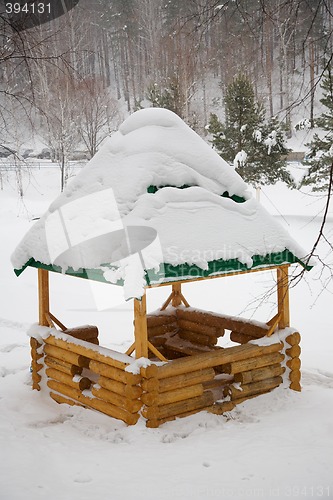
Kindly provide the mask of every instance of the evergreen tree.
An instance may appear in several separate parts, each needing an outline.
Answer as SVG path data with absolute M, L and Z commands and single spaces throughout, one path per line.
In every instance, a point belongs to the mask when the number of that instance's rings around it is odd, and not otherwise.
M 321 86 L 323 90 L 323 98 L 319 101 L 327 108 L 315 122 L 315 125 L 325 131 L 322 139 L 318 134 L 314 134 L 313 140 L 305 146 L 310 147 L 310 152 L 308 155 L 308 159 L 305 163 L 309 168 L 308 173 L 303 180 L 303 185 L 310 185 L 313 191 L 326 191 L 329 186 L 329 178 L 330 170 L 333 160 L 333 80 L 332 67 L 329 67 L 327 70 Z
M 285 161 L 283 157 L 288 151 L 284 145 L 284 133 L 282 127 L 276 119 L 272 118 L 269 122 L 265 122 L 265 114 L 263 105 L 256 101 L 252 84 L 246 76 L 240 75 L 228 86 L 225 97 L 225 124 L 221 123 L 216 115 L 211 115 L 209 129 L 213 136 L 212 142 L 219 154 L 227 161 L 234 164 L 235 168 L 245 181 L 255 186 L 263 184 L 273 184 L 279 180 L 283 181 L 292 186 L 292 180 L 286 169 Z
M 174 78 L 168 78 L 165 84 L 162 88 L 156 83 L 150 84 L 147 90 L 146 98 L 152 103 L 152 107 L 156 107 L 165 108 L 170 110 L 177 114 L 183 119 L 184 117 L 183 115 L 184 99 L 181 94 L 178 80 L 175 76 Z

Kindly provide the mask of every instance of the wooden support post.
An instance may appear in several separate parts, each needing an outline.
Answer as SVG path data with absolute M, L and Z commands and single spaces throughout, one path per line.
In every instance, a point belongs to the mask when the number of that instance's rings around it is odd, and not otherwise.
M 181 282 L 177 282 L 177 283 L 172 284 L 172 306 L 174 307 L 178 307 L 183 303 L 186 307 L 190 307 L 189 303 L 187 301 L 183 295 L 181 289 Z
M 289 265 L 282 265 L 277 270 L 277 287 L 278 309 L 278 314 L 280 317 L 278 324 L 279 329 L 283 329 L 290 326 L 289 298 L 289 294 L 288 271 Z
M 187 307 L 191 307 L 187 301 L 183 295 L 181 291 L 181 282 L 177 282 L 172 284 L 172 292 L 162 306 L 160 310 L 162 311 L 166 309 L 170 303 L 171 302 L 172 307 L 178 308 L 182 303 Z
M 47 318 L 47 314 L 49 314 L 49 280 L 48 271 L 43 269 L 38 269 L 38 287 L 39 309 L 39 325 L 44 326 L 50 326 Z
M 144 357 L 148 359 L 148 336 L 147 329 L 146 306 L 146 294 L 144 294 L 140 300 L 134 298 L 134 326 L 135 344 L 135 348 L 136 358 Z
M 39 325 L 44 326 L 49 326 L 48 313 L 49 315 L 49 284 L 48 271 L 42 269 L 38 269 L 38 290 L 39 312 Z M 43 356 L 39 350 L 41 348 L 41 344 L 35 339 L 31 338 L 30 342 L 31 346 L 31 353 L 32 361 L 31 365 L 32 377 L 32 389 L 40 390 L 39 382 L 41 381 L 41 376 L 38 372 L 43 368 L 43 364 L 36 361 L 40 360 Z
M 171 303 L 173 307 L 178 307 L 180 306 L 182 302 L 181 295 L 181 283 L 176 283 L 172 284 L 172 299 Z

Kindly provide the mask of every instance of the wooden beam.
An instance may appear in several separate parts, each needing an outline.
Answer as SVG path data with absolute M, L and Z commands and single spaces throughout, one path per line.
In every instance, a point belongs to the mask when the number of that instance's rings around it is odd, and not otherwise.
M 166 326 L 166 325 L 171 323 L 175 324 L 176 320 L 176 314 L 164 314 L 162 315 L 147 315 L 147 325 L 148 329 L 161 326 Z
M 49 312 L 49 317 L 52 321 L 53 322 L 58 325 L 61 329 L 62 331 L 66 331 L 67 329 L 67 327 L 62 324 L 54 315 Z
M 155 346 L 148 341 L 148 349 L 159 359 L 164 362 L 168 361 L 158 350 Z M 134 342 L 129 348 L 126 352 L 125 354 L 129 356 L 133 353 L 136 348 L 136 342 Z
M 272 319 L 267 322 L 267 325 L 270 326 L 270 327 L 266 335 L 268 337 L 270 337 L 274 332 L 281 318 L 281 313 L 279 314 L 278 312 Z
M 163 304 L 160 310 L 162 311 L 165 310 L 173 299 L 173 292 L 171 292 L 167 299 Z
M 89 365 L 89 360 L 85 357 L 80 354 L 63 349 L 53 345 L 45 344 L 43 350 L 45 355 L 50 357 L 79 367 L 83 367 L 87 368 Z
M 162 366 L 151 365 L 145 368 L 141 368 L 141 373 L 144 378 L 155 378 L 162 379 L 217 366 L 226 365 L 242 360 L 246 360 L 278 352 L 283 349 L 283 342 L 265 346 L 259 346 L 252 344 L 237 345 L 233 347 L 205 352 L 195 356 L 188 356 L 177 359 Z M 270 360 L 272 365 L 278 363 L 282 360 L 278 355 L 276 359 Z M 225 368 L 222 372 L 226 373 Z
M 141 381 L 141 376 L 130 373 L 123 370 L 103 363 L 95 360 L 91 360 L 89 364 L 89 369 L 96 374 L 100 375 L 103 377 L 123 383 L 130 386 L 139 384 Z
M 48 380 L 47 384 L 50 389 L 65 396 L 72 399 L 76 402 L 78 402 L 85 406 L 89 407 L 106 414 L 114 418 L 122 420 L 129 425 L 135 425 L 139 418 L 139 414 L 132 414 L 128 412 L 124 409 L 116 406 L 107 402 L 96 397 L 91 398 L 91 397 L 86 396 L 79 390 L 57 381 L 53 380 Z
M 278 324 L 279 329 L 283 329 L 290 326 L 290 321 L 289 298 L 289 294 L 288 271 L 289 265 L 282 265 L 277 270 L 277 288 L 278 310 L 278 314 L 280 317 Z
M 135 348 L 135 342 L 127 349 L 128 350 L 124 353 L 129 356 L 134 352 Z
M 176 283 L 172 284 L 172 298 L 171 305 L 174 307 L 178 307 L 180 306 L 182 302 L 181 297 L 181 283 Z
M 49 366 L 48 367 L 56 369 L 72 376 L 77 375 L 81 375 L 83 368 L 78 366 L 59 359 L 54 358 L 50 356 L 45 356 L 44 361 L 45 365 Z
M 110 355 L 101 353 L 97 348 L 99 347 L 87 342 L 76 343 L 74 337 L 72 342 L 71 340 L 66 341 L 50 334 L 47 338 L 44 338 L 44 343 L 57 347 L 64 351 L 71 353 L 75 353 L 81 355 L 89 364 L 89 360 L 94 360 L 117 368 L 121 370 L 125 370 L 129 363 L 112 358 L 112 350 L 106 350 L 110 352 Z M 50 354 L 52 357 L 54 356 Z
M 56 329 L 55 325 L 52 319 L 51 320 L 50 314 L 46 312 L 45 315 L 46 318 L 48 323 L 48 326 L 52 328 Z
M 273 271 L 273 270 L 282 268 L 279 266 L 274 265 L 272 266 L 268 266 L 264 268 L 258 268 L 241 271 L 235 271 L 227 273 L 216 275 L 186 279 L 182 280 L 178 280 L 174 282 L 171 281 L 147 285 L 146 284 L 145 288 L 151 288 L 165 286 L 169 286 L 174 283 L 177 284 L 187 283 L 205 280 L 220 278 L 231 276 L 235 276 L 245 274 L 257 272 Z
M 147 329 L 146 306 L 146 294 L 144 294 L 140 300 L 134 298 L 134 326 L 135 346 L 135 350 L 136 358 L 144 357 L 148 359 L 148 336 Z
M 187 307 L 190 307 L 189 304 L 183 295 L 181 291 L 181 283 L 183 283 L 179 281 L 179 282 L 172 283 L 172 290 L 166 301 L 165 301 L 160 310 L 162 311 L 166 309 L 171 302 L 172 307 L 178 308 L 182 303 Z
M 148 347 L 151 352 L 161 361 L 166 362 L 168 361 L 158 350 L 152 343 L 148 341 Z
M 185 306 L 186 307 L 190 307 L 190 305 L 185 298 L 182 293 L 180 294 L 181 300 Z
M 38 269 L 38 288 L 39 310 L 39 325 L 44 326 L 50 326 L 46 315 L 49 313 L 49 278 L 48 271 L 43 269 Z

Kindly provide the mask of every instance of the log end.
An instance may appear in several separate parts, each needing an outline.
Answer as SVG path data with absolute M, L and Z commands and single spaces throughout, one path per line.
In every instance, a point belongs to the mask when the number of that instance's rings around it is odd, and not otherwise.
M 286 349 L 285 354 L 291 358 L 297 358 L 299 357 L 301 353 L 301 349 L 299 345 L 297 344 L 296 344 L 291 347 Z
M 235 403 L 231 401 L 224 401 L 226 402 L 219 403 L 215 403 L 212 407 L 208 408 L 207 409 L 208 412 L 218 415 L 221 415 L 226 412 L 232 411 L 235 407 Z
M 301 378 L 301 374 L 300 370 L 292 370 L 289 374 L 289 379 L 291 382 L 300 383 Z
M 285 338 L 286 341 L 290 346 L 297 345 L 300 343 L 301 339 L 300 333 L 296 332 L 290 335 Z
M 155 419 L 151 419 L 146 421 L 146 427 L 149 428 L 158 428 L 160 424 L 159 420 Z
M 289 386 L 290 389 L 298 392 L 301 392 L 302 388 L 300 382 L 291 382 L 291 384 Z
M 148 379 L 153 378 L 157 378 L 158 371 L 158 367 L 155 365 L 153 364 L 145 368 L 141 368 L 140 372 L 142 377 Z

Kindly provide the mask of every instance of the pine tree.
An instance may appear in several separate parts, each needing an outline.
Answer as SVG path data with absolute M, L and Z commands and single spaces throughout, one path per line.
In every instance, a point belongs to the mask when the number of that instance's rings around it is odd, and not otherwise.
M 307 175 L 304 178 L 302 184 L 311 186 L 313 191 L 326 191 L 329 186 L 329 178 L 330 170 L 333 160 L 333 78 L 332 67 L 329 67 L 326 72 L 321 87 L 323 90 L 323 98 L 319 101 L 327 108 L 315 122 L 315 125 L 325 131 L 322 138 L 316 133 L 310 143 L 305 145 L 311 149 L 308 155 L 308 159 L 305 163 L 309 168 Z
M 179 115 L 182 119 L 184 118 L 183 114 L 184 100 L 181 94 L 178 80 L 175 76 L 174 78 L 167 78 L 165 84 L 162 89 L 157 83 L 150 84 L 147 90 L 146 97 L 152 104 L 152 107 L 156 107 L 165 108 L 170 110 Z
M 263 105 L 256 101 L 252 84 L 246 76 L 238 75 L 228 87 L 225 96 L 225 124 L 222 124 L 216 115 L 211 115 L 209 129 L 213 136 L 212 142 L 219 154 L 227 161 L 234 164 L 235 168 L 245 181 L 255 186 L 266 184 L 273 184 L 279 180 L 283 181 L 292 186 L 292 180 L 286 169 L 285 161 L 283 157 L 288 151 L 284 145 L 284 134 L 281 126 L 276 119 L 272 118 L 269 122 L 265 122 L 265 113 Z

